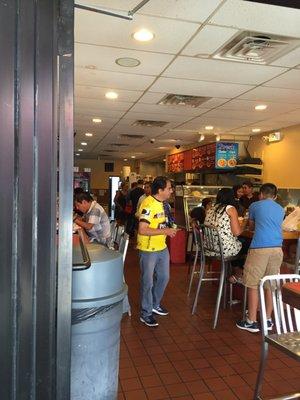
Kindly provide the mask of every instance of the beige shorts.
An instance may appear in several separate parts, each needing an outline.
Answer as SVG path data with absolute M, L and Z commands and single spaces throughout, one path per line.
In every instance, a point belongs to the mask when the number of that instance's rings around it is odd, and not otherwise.
M 279 274 L 283 258 L 283 253 L 281 247 L 275 247 L 273 248 L 249 249 L 245 263 L 244 268 L 243 281 L 245 286 L 251 288 L 258 288 L 260 280 L 267 275 L 272 275 Z

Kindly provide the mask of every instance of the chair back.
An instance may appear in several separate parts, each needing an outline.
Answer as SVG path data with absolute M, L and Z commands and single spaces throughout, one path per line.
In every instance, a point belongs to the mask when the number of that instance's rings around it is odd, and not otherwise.
M 201 226 L 197 224 L 193 224 L 192 226 L 193 232 L 193 236 L 194 244 L 198 249 L 201 260 L 202 260 L 204 256 L 204 252 L 203 243 L 204 243 L 203 236 L 203 232 Z
M 120 245 L 121 238 L 125 230 L 125 229 L 124 225 L 117 225 L 116 227 L 116 231 L 114 239 L 114 245 L 116 245 L 118 249 Z
M 300 282 L 300 275 L 292 274 L 283 274 L 281 275 L 274 275 L 266 276 L 260 281 L 259 290 L 259 294 L 261 309 L 262 332 L 263 338 L 268 335 L 265 294 L 264 289 L 269 288 L 272 292 L 272 299 L 274 316 L 275 328 L 278 335 L 289 332 L 300 332 L 300 310 L 292 307 L 288 304 L 283 302 L 282 295 L 282 284 L 290 282 Z
M 123 262 L 124 264 L 128 248 L 129 240 L 129 235 L 125 232 L 121 235 L 119 247 L 118 246 L 118 251 L 122 254 L 123 258 Z
M 224 257 L 222 241 L 219 232 L 217 228 L 211 225 L 201 225 L 201 229 L 203 234 L 203 250 L 205 255 L 220 258 L 223 263 L 224 261 Z

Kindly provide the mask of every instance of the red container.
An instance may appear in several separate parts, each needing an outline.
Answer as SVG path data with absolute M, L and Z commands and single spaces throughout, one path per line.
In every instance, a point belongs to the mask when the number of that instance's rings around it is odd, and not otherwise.
M 187 233 L 185 229 L 180 229 L 173 238 L 168 237 L 168 241 L 167 242 L 170 254 L 170 262 L 176 264 L 185 263 L 186 259 L 186 247 Z

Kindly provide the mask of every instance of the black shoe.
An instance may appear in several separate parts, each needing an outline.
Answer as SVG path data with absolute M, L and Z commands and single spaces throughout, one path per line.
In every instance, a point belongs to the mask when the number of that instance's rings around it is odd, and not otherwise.
M 164 307 L 160 306 L 157 307 L 152 309 L 152 312 L 159 315 L 164 316 L 168 315 L 169 313 Z
M 248 323 L 248 321 L 247 320 L 243 320 L 238 322 L 237 321 L 236 325 L 239 329 L 246 330 L 252 333 L 260 332 L 259 331 L 259 327 L 257 322 Z
M 150 316 L 144 317 L 140 317 L 140 321 L 144 323 L 145 324 L 150 327 L 154 327 L 159 325 L 158 323 L 152 315 Z

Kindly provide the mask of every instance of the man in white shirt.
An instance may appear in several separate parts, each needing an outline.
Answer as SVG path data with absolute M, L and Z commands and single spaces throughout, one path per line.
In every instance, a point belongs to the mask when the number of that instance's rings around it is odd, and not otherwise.
M 110 223 L 107 215 L 103 207 L 93 200 L 91 196 L 87 193 L 80 193 L 75 195 L 74 204 L 76 209 L 80 211 L 84 214 L 82 218 L 77 217 L 74 221 L 77 225 L 85 229 L 86 233 L 90 237 L 91 241 L 96 241 L 102 244 L 109 244 L 111 235 L 110 228 Z

